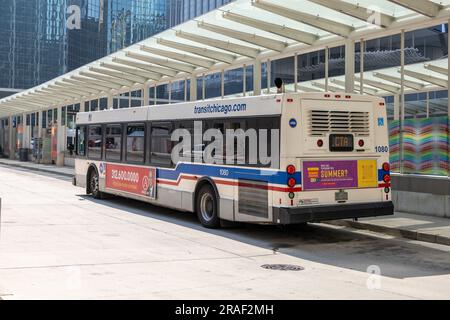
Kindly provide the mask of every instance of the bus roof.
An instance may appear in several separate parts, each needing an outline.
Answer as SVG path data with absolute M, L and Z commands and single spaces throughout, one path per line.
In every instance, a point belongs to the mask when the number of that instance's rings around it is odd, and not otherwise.
M 245 97 L 223 98 L 218 98 L 188 102 L 142 107 L 85 112 L 77 113 L 76 124 L 133 122 L 146 121 L 165 121 L 191 119 L 226 118 L 241 117 L 263 116 L 280 115 L 282 110 L 282 101 L 287 97 L 293 97 L 298 96 L 302 99 L 316 100 L 344 98 L 348 99 L 349 95 L 344 93 L 340 94 L 336 93 L 287 93 L 283 94 L 275 94 Z M 350 101 L 362 101 L 371 102 L 382 101 L 382 99 L 377 97 L 362 95 L 351 95 Z

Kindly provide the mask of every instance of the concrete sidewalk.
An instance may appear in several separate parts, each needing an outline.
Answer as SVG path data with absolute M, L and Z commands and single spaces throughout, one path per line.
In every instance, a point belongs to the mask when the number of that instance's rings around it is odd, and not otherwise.
M 397 237 L 401 237 L 409 239 L 446 245 L 450 245 L 450 219 L 431 216 L 396 212 L 393 216 L 388 216 L 369 218 L 362 218 L 357 221 L 349 220 L 338 220 L 327 222 L 330 224 L 368 230 L 375 232 L 388 234 Z
M 394 216 L 389 216 L 370 218 L 362 218 L 357 221 L 349 220 L 338 220 L 326 222 L 329 224 L 368 230 L 376 232 L 388 234 L 393 236 L 446 245 L 450 245 L 450 218 L 442 218 L 425 215 L 420 215 L 396 212 Z M 22 162 L 14 160 L 4 159 L 0 159 L 0 164 L 32 170 L 56 174 L 72 178 L 74 169 L 71 167 L 59 167 L 52 165 L 37 164 L 32 162 Z
M 59 167 L 55 165 L 39 164 L 32 162 L 24 162 L 2 158 L 0 158 L 0 165 L 5 165 L 18 168 L 28 169 L 28 170 L 44 172 L 49 173 L 56 174 L 68 177 L 73 177 L 74 172 L 74 168 L 70 167 Z

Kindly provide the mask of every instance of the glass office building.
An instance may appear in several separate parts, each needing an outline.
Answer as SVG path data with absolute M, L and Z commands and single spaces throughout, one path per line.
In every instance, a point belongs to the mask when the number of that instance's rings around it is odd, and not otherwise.
M 72 70 L 149 37 L 162 31 L 167 28 L 167 11 L 166 0 L 73 0 L 69 3 L 80 7 L 82 16 L 80 29 L 76 29 L 68 30 L 69 61 L 69 70 Z
M 233 1 L 234 0 L 168 0 L 168 25 L 171 27 L 187 21 L 206 13 L 224 5 Z
M 169 0 L 2 0 L 2 9 L 0 13 L 0 98 L 42 83 L 153 35 L 166 29 L 169 25 L 167 17 Z
M 11 89 L 24 89 L 32 87 L 67 71 L 68 57 L 67 34 L 65 28 L 65 0 L 3 0 L 0 12 L 0 97 L 14 93 Z

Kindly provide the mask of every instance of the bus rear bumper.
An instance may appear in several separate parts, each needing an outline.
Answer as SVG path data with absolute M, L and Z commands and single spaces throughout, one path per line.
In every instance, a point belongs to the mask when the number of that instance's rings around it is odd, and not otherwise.
M 278 224 L 296 224 L 308 222 L 318 222 L 330 220 L 379 216 L 390 215 L 394 215 L 394 207 L 392 201 L 386 201 L 382 202 L 378 202 L 332 205 L 321 205 L 305 207 L 287 208 L 282 208 L 274 207 L 273 212 L 274 222 Z

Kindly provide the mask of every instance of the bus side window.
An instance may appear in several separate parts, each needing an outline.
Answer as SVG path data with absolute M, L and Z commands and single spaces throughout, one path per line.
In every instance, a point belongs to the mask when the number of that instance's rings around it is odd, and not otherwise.
M 225 164 L 231 165 L 235 165 L 242 164 L 243 158 L 244 155 L 238 155 L 239 148 L 238 144 L 240 141 L 236 138 L 232 141 L 227 141 L 227 130 L 231 130 L 237 134 L 236 130 L 243 129 L 245 132 L 246 128 L 245 120 L 239 119 L 221 119 L 219 120 L 206 120 L 204 126 L 204 131 L 212 128 L 220 130 L 223 136 L 223 148 L 221 154 L 214 154 L 212 155 L 216 160 L 221 161 Z M 227 152 L 227 143 L 232 143 L 233 152 L 229 154 Z
M 279 146 L 278 148 L 278 152 L 273 156 L 271 152 L 272 148 L 272 144 L 277 144 L 279 145 L 279 141 L 272 141 L 272 130 L 278 130 L 278 136 L 279 138 L 280 122 L 280 117 L 266 117 L 264 118 L 258 118 L 252 125 L 256 128 L 260 130 L 262 129 L 266 130 L 267 136 L 266 135 L 267 141 L 267 145 L 266 154 L 262 154 L 259 149 L 258 149 L 258 167 L 268 167 L 277 168 L 276 164 L 279 164 Z M 272 162 L 268 164 L 261 163 L 260 156 L 267 156 L 272 158 Z M 258 139 L 262 138 L 258 134 Z M 259 141 L 258 143 L 258 148 L 259 148 Z M 248 151 L 247 154 L 248 156 Z
M 172 126 L 171 122 L 152 122 L 151 127 L 151 162 L 153 165 L 166 166 L 172 166 L 171 155 L 173 143 L 171 140 Z
M 102 156 L 102 147 L 103 135 L 102 126 L 100 125 L 92 125 L 90 126 L 89 127 L 88 148 L 88 157 L 91 159 L 100 160 Z
M 145 124 L 141 123 L 136 124 L 129 124 L 127 127 L 126 155 L 126 161 L 134 163 L 143 163 L 145 159 Z
M 107 125 L 106 128 L 105 151 L 105 156 L 106 160 L 119 161 L 121 160 L 122 130 L 122 126 L 117 124 L 112 125 Z
M 190 136 L 190 141 L 183 141 L 185 148 L 182 149 L 182 151 L 178 156 L 183 158 L 184 161 L 192 162 L 193 161 L 194 149 L 194 121 L 192 120 L 186 120 L 184 121 L 178 121 L 174 122 L 174 129 L 177 130 L 179 129 L 188 131 Z M 181 137 L 179 141 L 173 141 L 173 146 L 177 144 L 182 142 Z M 190 145 L 190 149 L 187 147 Z M 178 163 L 174 163 L 175 166 Z
M 76 155 L 85 157 L 84 156 L 86 155 L 86 141 L 85 143 L 86 137 L 86 127 L 84 126 L 78 126 L 76 129 Z

